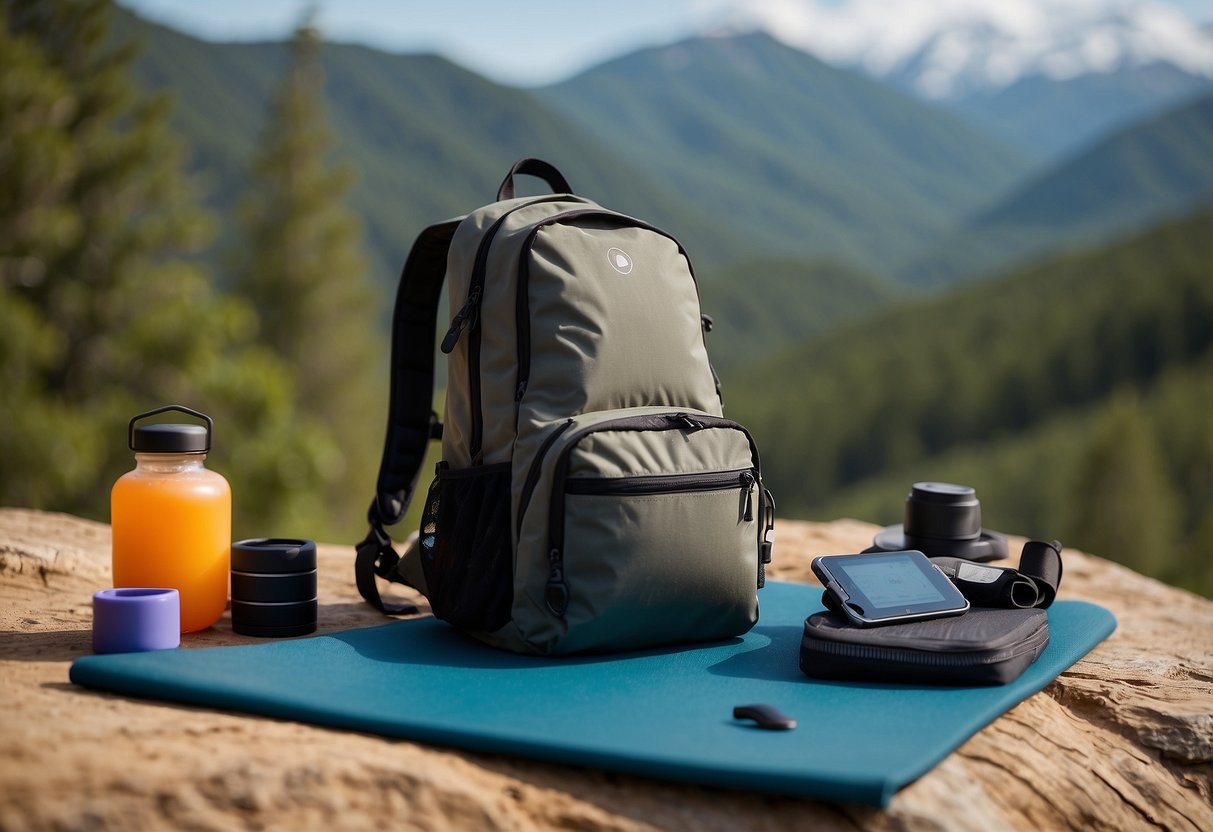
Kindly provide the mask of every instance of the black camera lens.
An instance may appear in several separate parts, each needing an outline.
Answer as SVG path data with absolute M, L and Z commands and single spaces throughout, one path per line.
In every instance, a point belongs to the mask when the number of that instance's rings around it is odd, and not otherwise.
M 874 544 L 866 551 L 920 550 L 930 557 L 957 557 L 980 562 L 1002 558 L 1007 556 L 1006 538 L 1000 533 L 982 528 L 981 508 L 974 487 L 940 482 L 919 482 L 913 484 L 905 503 L 903 524 L 886 527 L 875 535 Z
M 972 487 L 947 483 L 929 482 L 914 483 L 905 503 L 904 524 L 905 533 L 909 536 L 949 540 L 975 540 L 981 536 L 981 513 L 980 504 Z

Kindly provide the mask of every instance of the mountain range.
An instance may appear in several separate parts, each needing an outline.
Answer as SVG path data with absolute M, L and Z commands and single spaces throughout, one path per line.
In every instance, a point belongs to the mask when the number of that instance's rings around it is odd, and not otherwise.
M 365 226 L 372 270 L 385 283 L 393 281 L 415 235 L 427 224 L 465 212 L 492 199 L 503 175 L 515 159 L 526 154 L 550 158 L 566 170 L 575 188 L 619 208 L 675 227 L 702 257 L 727 262 L 749 252 L 745 237 L 707 212 L 675 197 L 615 156 L 609 149 L 536 101 L 528 92 L 495 84 L 435 55 L 392 55 L 357 46 L 327 45 L 323 53 L 328 114 L 337 140 L 335 157 L 353 164 L 360 175 L 349 200 Z M 219 245 L 230 244 L 230 218 L 245 187 L 271 97 L 287 66 L 288 50 L 285 43 L 219 44 L 197 40 L 115 8 L 114 38 L 138 40 L 143 48 L 135 66 L 136 80 L 147 90 L 170 92 L 174 100 L 173 120 L 189 145 L 192 169 L 202 178 L 209 204 L 220 213 L 226 233 Z
M 850 0 L 844 3 L 751 3 L 730 12 L 726 19 L 732 27 L 760 27 L 839 66 L 850 67 L 927 100 L 949 108 L 1017 150 L 1053 162 L 1080 149 L 1107 132 L 1160 112 L 1213 87 L 1213 25 L 1201 26 L 1171 6 L 1157 2 L 1077 3 L 1066 0 L 972 0 L 962 3 L 923 3 L 912 0 Z
M 1086 73 L 1072 78 L 1058 79 L 1039 74 L 1025 77 L 1002 89 L 973 93 L 946 105 L 968 121 L 1011 146 L 1035 157 L 1056 162 L 1085 150 L 1108 134 L 1153 117 L 1213 90 L 1213 82 L 1201 75 L 1192 74 L 1168 62 L 1161 61 L 1144 66 L 1124 67 L 1105 72 Z
M 485 203 L 511 161 L 525 154 L 547 157 L 567 172 L 575 188 L 607 205 L 657 221 L 683 239 L 709 271 L 759 254 L 839 260 L 883 272 L 930 240 L 940 238 L 988 194 L 1008 187 L 1027 171 L 1027 162 L 957 119 L 854 73 L 833 68 L 764 36 L 689 41 L 613 62 L 555 87 L 531 92 L 497 85 L 434 55 L 391 55 L 356 46 L 331 44 L 323 51 L 328 106 L 340 153 L 362 172 L 350 202 L 364 219 L 375 266 L 389 275 L 422 225 Z M 199 41 L 119 11 L 119 35 L 139 37 L 145 47 L 136 69 L 145 88 L 171 91 L 176 99 L 175 120 L 191 144 L 196 169 L 208 177 L 211 203 L 227 215 L 242 189 L 264 111 L 288 54 L 282 44 L 215 44 Z
M 790 274 L 789 261 L 803 261 L 802 276 L 820 269 L 848 269 L 921 286 L 973 276 L 1047 247 L 1097 239 L 1182 211 L 1210 196 L 1213 174 L 1201 147 L 1212 141 L 1205 97 L 1186 108 L 1133 125 L 1070 157 L 1042 166 L 985 132 L 978 122 L 860 73 L 832 66 L 761 33 L 691 39 L 626 55 L 554 85 L 528 91 L 496 84 L 435 55 L 391 55 L 359 46 L 329 44 L 323 52 L 328 110 L 337 140 L 336 156 L 352 163 L 362 176 L 348 200 L 364 222 L 373 270 L 390 284 L 413 236 L 426 224 L 487 202 L 509 163 L 525 154 L 549 158 L 566 172 L 577 191 L 666 227 L 685 241 L 707 283 L 727 269 L 744 274 L 748 263 L 781 261 L 777 274 Z M 175 118 L 226 232 L 221 245 L 231 245 L 231 225 L 270 98 L 289 58 L 283 43 L 215 44 L 148 23 L 117 7 L 115 37 L 138 39 L 145 46 L 135 69 L 141 86 L 174 94 Z
M 701 39 L 636 52 L 599 66 L 560 84 L 538 90 L 537 96 L 591 134 L 605 138 L 628 161 L 694 204 L 714 206 L 771 253 L 812 255 L 885 271 L 925 240 L 939 235 L 993 193 L 1004 189 L 1029 169 L 1024 159 L 956 118 L 856 73 L 835 68 L 762 33 Z
M 1213 24 L 1202 25 L 1170 4 L 1149 0 L 1124 0 L 1120 2 L 1076 2 L 1072 0 L 970 0 L 924 4 L 915 0 L 861 0 L 785 3 L 756 1 L 726 12 L 717 23 L 734 29 L 758 27 L 778 34 L 781 39 L 838 65 L 851 66 L 935 100 L 958 100 L 978 91 L 997 91 L 1036 74 L 1060 80 L 1164 62 L 1190 73 L 1213 79 Z
M 1116 132 L 1074 158 L 1036 174 L 997 203 L 979 213 L 928 254 L 911 262 L 902 271 L 903 280 L 921 285 L 950 281 L 989 271 L 1014 260 L 1021 260 L 1049 249 L 1097 241 L 1151 223 L 1161 217 L 1182 215 L 1213 201 L 1213 92 L 1175 110 Z

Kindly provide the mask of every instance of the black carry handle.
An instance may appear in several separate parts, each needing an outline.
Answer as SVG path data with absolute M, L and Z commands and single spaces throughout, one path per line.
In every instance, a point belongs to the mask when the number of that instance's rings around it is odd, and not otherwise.
M 519 175 L 530 175 L 544 180 L 552 189 L 554 193 L 573 193 L 572 189 L 567 180 L 555 166 L 543 160 L 531 157 L 524 157 L 515 162 L 505 177 L 497 193 L 497 201 L 507 200 L 515 197 L 514 176 Z
M 130 450 L 134 451 L 133 437 L 135 425 L 137 421 L 169 411 L 176 411 L 204 420 L 206 424 L 206 441 L 205 452 L 209 452 L 211 448 L 213 429 L 213 420 L 207 415 L 195 410 L 179 405 L 168 405 L 135 415 L 128 423 L 128 446 Z

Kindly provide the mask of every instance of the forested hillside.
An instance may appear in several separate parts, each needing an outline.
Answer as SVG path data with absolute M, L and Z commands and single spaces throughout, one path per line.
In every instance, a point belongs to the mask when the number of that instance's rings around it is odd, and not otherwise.
M 857 517 L 884 524 L 900 522 L 911 483 L 924 480 L 966 483 L 977 488 L 986 527 L 1041 538 L 1060 538 L 1069 545 L 1099 553 L 1142 572 L 1207 595 L 1213 595 L 1213 367 L 1213 352 L 1207 351 L 1202 359 L 1170 368 L 1148 385 L 1128 387 L 1086 406 L 1064 410 L 1023 431 L 969 443 L 862 480 L 806 514 L 814 518 Z
M 323 51 L 326 102 L 338 135 L 337 152 L 362 173 L 350 201 L 367 226 L 370 257 L 383 282 L 389 281 L 414 234 L 425 225 L 491 201 L 495 186 L 514 159 L 527 154 L 549 158 L 565 171 L 577 192 L 666 227 L 689 246 L 701 268 L 713 270 L 759 255 L 842 261 L 883 273 L 944 234 L 983 202 L 1013 184 L 1028 168 L 1027 162 L 954 116 L 853 72 L 833 68 L 764 34 L 702 39 L 628 55 L 554 87 L 530 91 L 496 84 L 435 55 L 394 55 L 352 45 L 328 44 Z M 253 144 L 263 128 L 262 113 L 287 55 L 282 43 L 220 44 L 199 41 L 115 9 L 117 37 L 137 37 L 145 47 L 135 66 L 137 79 L 147 89 L 172 91 L 175 123 L 187 137 L 197 170 L 205 172 L 212 206 L 225 216 L 245 183 Z
M 1163 115 L 1134 125 L 1104 139 L 1081 154 L 1039 174 L 965 224 L 951 238 L 901 271 L 906 282 L 927 285 L 964 279 L 1047 249 L 1100 241 L 1170 216 L 1177 216 L 1213 202 L 1213 94 L 1208 94 Z
M 940 454 L 1021 436 L 1067 413 L 1093 407 L 1124 390 L 1146 391 L 1172 369 L 1193 366 L 1213 344 L 1213 214 L 1203 213 L 1108 248 L 1046 260 L 981 284 L 963 286 L 946 295 L 888 309 L 792 348 L 767 364 L 727 374 L 728 413 L 752 427 L 764 449 L 764 472 L 786 514 L 805 515 L 834 502 L 843 490 L 890 471 L 923 480 Z M 1193 397 L 1191 409 L 1173 408 L 1186 427 L 1161 426 L 1157 439 L 1164 444 L 1184 434 L 1208 438 L 1208 411 Z M 1208 476 L 1209 456 L 1195 463 L 1174 452 L 1163 456 L 1176 464 L 1196 464 L 1198 476 Z M 1173 483 L 1186 480 L 1169 469 Z M 1080 501 L 1066 503 L 1071 513 Z
M 578 192 L 666 227 L 686 243 L 704 274 L 761 256 L 842 263 L 913 284 L 931 286 L 981 275 L 1047 249 L 1090 243 L 1213 199 L 1213 163 L 1205 150 L 1213 141 L 1209 98 L 1124 130 L 1065 162 L 1040 170 L 970 122 L 857 73 L 827 65 L 762 33 L 700 38 L 623 55 L 554 86 L 529 91 L 496 84 L 435 55 L 400 55 L 333 43 L 322 50 L 326 102 L 338 138 L 336 153 L 360 172 L 349 202 L 365 224 L 372 274 L 390 286 L 413 237 L 422 226 L 488 202 L 505 168 L 520 155 L 541 155 L 562 166 Z M 175 103 L 172 118 L 188 142 L 191 168 L 201 174 L 219 223 L 219 246 L 230 240 L 236 199 L 247 185 L 254 146 L 265 127 L 264 112 L 288 54 L 283 43 L 219 44 L 197 40 L 114 8 L 114 40 L 137 39 L 144 47 L 133 69 L 144 89 L 170 91 Z M 1059 106 L 1050 92 L 1027 85 L 1013 111 Z M 1110 81 L 1086 102 L 1102 112 L 1124 83 Z M 1154 76 L 1143 70 L 1135 91 Z
M 395 55 L 357 46 L 326 43 L 321 52 L 325 102 L 337 139 L 336 154 L 360 172 L 349 202 L 366 225 L 371 266 L 381 285 L 393 284 L 412 240 L 423 227 L 490 202 L 506 170 L 519 156 L 540 155 L 562 167 L 576 190 L 613 207 L 660 223 L 682 238 L 704 264 L 720 266 L 755 252 L 743 234 L 709 208 L 692 205 L 623 160 L 598 138 L 577 128 L 524 91 L 496 84 L 435 55 Z M 276 82 L 287 64 L 288 46 L 284 43 L 222 44 L 204 42 L 142 20 L 119 8 L 113 10 L 115 39 L 136 39 L 143 47 L 134 67 L 136 81 L 146 89 L 169 92 L 174 102 L 172 120 L 188 141 L 193 169 L 203 174 L 210 204 L 226 219 L 247 183 L 255 145 L 265 128 L 265 114 Z
M 1146 66 L 1126 66 L 1103 72 L 1089 72 L 1070 78 L 1056 78 L 1041 74 L 1027 76 L 1004 88 L 977 92 L 950 104 L 951 109 L 1010 146 L 1047 159 L 1059 160 L 1079 153 L 1108 134 L 1145 119 L 1156 117 L 1213 88 L 1213 83 L 1207 78 L 1189 73 L 1169 63 L 1156 63 Z
M 614 147 L 626 160 L 675 192 L 707 207 L 775 253 L 837 260 L 885 272 L 1023 175 L 1030 165 L 1015 153 L 951 115 L 854 72 L 834 68 L 761 32 L 737 36 L 695 39 L 625 55 L 537 93 L 541 98 Z
M 835 264 L 776 258 L 758 258 L 700 277 L 701 309 L 713 317 L 715 324 L 708 341 L 714 366 L 723 373 L 760 364 L 786 347 L 906 297 L 907 291 L 896 285 L 860 270 Z

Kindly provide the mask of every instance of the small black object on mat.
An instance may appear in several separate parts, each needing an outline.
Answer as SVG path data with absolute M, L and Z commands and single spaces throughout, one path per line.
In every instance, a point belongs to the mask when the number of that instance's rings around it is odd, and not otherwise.
M 797 722 L 771 705 L 758 703 L 754 704 L 734 707 L 733 712 L 734 719 L 742 719 L 753 720 L 758 728 L 769 730 L 791 730 L 797 727 Z

